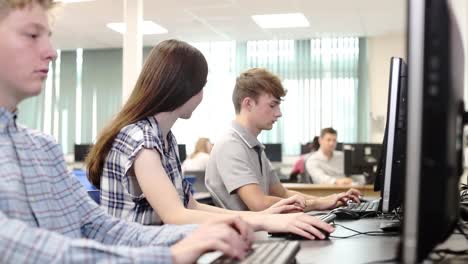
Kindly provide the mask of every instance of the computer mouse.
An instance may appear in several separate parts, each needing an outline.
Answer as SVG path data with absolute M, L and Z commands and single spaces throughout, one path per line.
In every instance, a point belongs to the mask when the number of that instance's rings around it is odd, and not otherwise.
M 360 217 L 359 213 L 358 213 L 348 210 L 338 208 L 332 211 L 336 216 L 336 219 L 341 220 L 355 220 L 360 219 Z
M 275 233 L 271 235 L 274 237 L 282 237 L 288 240 L 308 240 L 308 238 L 292 233 Z M 327 223 L 330 223 L 334 221 L 335 218 L 336 220 L 336 215 L 333 213 L 329 213 L 325 215 L 321 215 L 319 218 L 323 221 Z M 326 231 L 316 227 L 315 228 L 322 233 L 325 237 L 324 239 L 329 239 L 329 237 L 330 233 Z
M 271 235 L 272 237 L 281 238 L 288 240 L 309 240 L 309 239 L 300 235 L 293 233 L 271 233 Z M 316 227 L 317 230 L 321 232 L 324 236 L 325 238 L 323 239 L 329 239 L 329 236 L 331 234 L 327 232 Z M 315 240 L 319 240 L 321 239 L 317 239 Z
M 284 238 L 288 240 L 309 240 L 308 238 L 292 233 L 287 233 L 287 234 Z M 330 233 L 327 232 L 321 229 L 317 228 L 315 228 L 319 231 L 324 235 L 324 239 L 323 240 L 329 239 Z M 315 240 L 319 240 L 321 239 L 317 239 Z

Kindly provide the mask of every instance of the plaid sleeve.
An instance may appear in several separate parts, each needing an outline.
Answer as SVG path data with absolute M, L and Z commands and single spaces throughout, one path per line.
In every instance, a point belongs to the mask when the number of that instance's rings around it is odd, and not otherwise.
M 69 175 L 70 185 L 70 192 L 76 202 L 78 212 L 81 217 L 81 223 L 83 236 L 93 239 L 105 244 L 112 245 L 122 245 L 138 247 L 152 245 L 171 245 L 182 239 L 196 228 L 196 225 L 182 225 L 144 226 L 137 223 L 129 222 L 110 216 L 89 197 L 86 192 L 77 179 Z
M 2 263 L 89 263 L 105 262 L 108 263 L 112 262 L 127 263 L 172 263 L 172 257 L 169 247 L 154 246 L 148 247 L 134 248 L 126 246 L 109 246 L 87 239 L 73 239 L 57 233 L 43 229 L 28 226 L 22 221 L 10 219 L 0 211 L 0 254 L 2 257 Z
M 65 185 L 67 186 L 68 194 L 64 199 L 70 199 L 74 202 L 79 218 L 82 234 L 85 238 L 92 239 L 107 245 L 117 245 L 137 247 L 152 245 L 162 245 L 166 246 L 171 245 L 182 239 L 196 227 L 195 225 L 179 226 L 143 226 L 139 224 L 127 222 L 121 219 L 115 218 L 109 215 L 90 198 L 80 182 L 77 179 L 67 172 L 65 161 L 63 160 L 59 164 L 59 169 L 65 178 Z M 56 151 L 61 151 L 59 146 L 55 144 Z M 63 159 L 63 155 L 59 157 Z
M 182 181 L 182 185 L 184 192 L 185 199 L 186 198 L 190 198 L 191 195 L 193 195 L 194 191 L 191 183 L 184 177 L 183 177 Z M 190 200 L 188 199 L 187 199 L 185 200 Z
M 127 147 L 126 153 L 128 153 L 125 168 L 125 175 L 132 166 L 135 160 L 140 151 L 144 148 L 147 149 L 154 149 L 158 152 L 160 156 L 163 156 L 163 147 L 162 142 L 159 141 L 158 138 L 153 137 L 151 130 L 151 126 L 144 126 L 142 127 L 136 126 L 130 131 L 122 131 L 123 135 L 119 134 L 119 137 L 123 137 L 121 142 Z
M 127 193 L 135 199 L 140 200 L 145 197 L 143 193 L 136 195 L 133 191 L 135 188 L 132 187 L 132 182 L 126 177 L 129 175 L 129 171 L 134 165 L 134 163 L 138 155 L 143 149 L 156 150 L 160 156 L 163 156 L 162 142 L 155 142 L 152 134 L 150 126 L 140 126 L 134 125 L 131 129 L 123 131 L 118 135 L 118 139 L 116 141 L 119 146 L 116 146 L 123 150 L 122 155 L 123 161 L 119 160 L 115 162 L 120 162 L 124 165 L 121 182 Z

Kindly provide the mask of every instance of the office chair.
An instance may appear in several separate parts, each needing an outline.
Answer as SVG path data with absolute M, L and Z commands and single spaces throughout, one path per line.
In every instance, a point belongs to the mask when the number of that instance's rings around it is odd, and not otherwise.
M 184 177 L 189 176 L 195 176 L 196 179 L 194 184 L 193 186 L 193 190 L 194 188 L 195 192 L 208 192 L 208 191 L 205 184 L 205 171 L 184 171 Z
M 300 178 L 298 179 L 298 183 L 303 183 L 312 184 L 313 182 L 312 178 L 310 174 L 307 170 L 306 167 L 307 159 L 311 158 L 310 157 L 310 155 L 306 157 L 304 161 L 304 170 L 303 168 L 304 173 L 300 174 Z
M 227 209 L 227 207 L 222 203 L 221 199 L 217 196 L 215 192 L 213 192 L 209 185 L 205 183 L 205 186 L 208 191 L 211 195 L 214 205 L 218 207 Z

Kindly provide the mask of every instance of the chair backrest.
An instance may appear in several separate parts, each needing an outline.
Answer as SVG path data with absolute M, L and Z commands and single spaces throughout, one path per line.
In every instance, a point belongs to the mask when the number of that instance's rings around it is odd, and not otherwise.
M 205 181 L 205 171 L 185 171 L 184 173 L 184 177 L 190 176 L 194 176 L 196 177 L 195 184 L 191 186 L 193 188 L 195 192 L 208 192 L 208 189 L 206 188 Z
M 303 164 L 304 168 L 303 173 L 300 174 L 300 177 L 299 182 L 302 183 L 308 183 L 312 184 L 313 182 L 312 178 L 306 167 L 307 159 L 310 158 L 311 155 L 310 154 L 304 157 L 304 162 Z
M 213 190 L 212 191 L 209 185 L 205 185 L 208 191 L 211 195 L 214 205 L 218 207 L 227 209 L 227 208 Z

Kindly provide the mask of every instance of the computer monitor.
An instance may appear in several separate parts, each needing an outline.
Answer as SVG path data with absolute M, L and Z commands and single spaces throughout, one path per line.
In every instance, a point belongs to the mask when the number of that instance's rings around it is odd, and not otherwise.
M 265 153 L 269 160 L 273 162 L 281 162 L 282 160 L 282 144 L 280 143 L 276 144 L 264 144 L 265 148 Z
M 335 150 L 339 151 L 343 151 L 343 147 L 344 143 L 340 142 L 338 142 L 337 141 Z
M 312 150 L 311 143 L 306 143 L 308 144 L 301 144 L 300 147 L 300 154 L 302 155 L 310 153 Z
M 300 147 L 300 154 L 302 155 L 317 151 L 320 147 L 319 140 L 319 136 L 315 136 L 312 141 L 305 144 L 301 144 Z M 342 149 L 342 143 L 337 143 L 337 149 L 340 144 Z
M 344 174 L 348 176 L 359 174 L 364 174 L 366 177 L 366 183 L 373 183 L 376 175 L 378 161 L 380 160 L 381 152 L 381 144 L 365 143 L 343 143 L 344 161 Z
M 184 144 L 178 144 L 178 149 L 180 162 L 183 162 L 186 158 L 187 154 L 186 151 L 186 145 Z
M 74 158 L 75 162 L 81 162 L 85 161 L 85 159 L 89 151 L 93 145 L 91 144 L 74 144 Z
M 386 125 L 382 149 L 382 154 L 378 165 L 376 181 L 374 184 L 374 191 L 381 191 L 381 212 L 388 213 L 401 206 L 403 199 L 403 185 L 405 177 L 406 154 L 407 100 L 407 91 L 406 87 L 407 79 L 407 68 L 406 64 L 402 58 L 392 57 L 390 60 L 390 69 L 388 97 Z
M 408 8 L 408 107 L 407 156 L 404 207 L 403 233 L 398 255 L 403 263 L 415 263 L 424 260 L 436 245 L 446 240 L 452 233 L 457 223 L 459 207 L 459 180 L 462 170 L 462 132 L 466 119 L 463 101 L 463 90 L 464 56 L 460 34 L 447 0 L 410 0 Z

